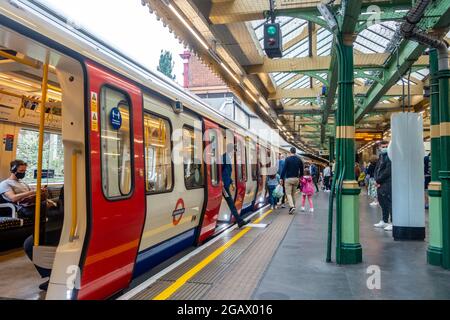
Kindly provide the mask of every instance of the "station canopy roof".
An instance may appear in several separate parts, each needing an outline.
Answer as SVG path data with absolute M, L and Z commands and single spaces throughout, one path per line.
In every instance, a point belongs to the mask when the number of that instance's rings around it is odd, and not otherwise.
M 269 21 L 270 0 L 142 0 L 144 4 L 190 49 L 215 72 L 265 121 L 274 128 L 280 129 L 284 138 L 307 152 L 317 153 L 328 148 L 328 136 L 334 136 L 334 115 L 337 107 L 338 71 L 335 36 L 317 9 L 318 0 L 274 0 L 276 20 L 281 26 L 283 41 L 283 58 L 269 59 L 263 50 L 264 24 Z M 411 6 L 410 0 L 363 0 L 341 1 L 329 1 L 342 29 L 354 37 L 354 76 L 355 118 L 358 131 L 388 133 L 390 126 L 390 114 L 407 109 L 423 113 L 426 119 L 425 128 L 429 128 L 429 99 L 423 95 L 429 83 L 429 60 L 425 47 L 414 42 L 403 40 L 397 30 Z M 431 31 L 449 41 L 450 7 L 447 0 L 436 0 L 427 10 L 419 25 L 422 30 Z M 363 148 L 369 141 L 358 142 L 358 148 Z

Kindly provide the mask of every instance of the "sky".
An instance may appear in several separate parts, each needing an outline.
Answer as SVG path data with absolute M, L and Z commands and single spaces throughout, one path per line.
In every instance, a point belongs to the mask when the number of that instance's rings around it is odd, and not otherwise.
M 174 38 L 174 34 L 169 33 L 169 29 L 163 26 L 162 22 L 157 20 L 155 15 L 149 13 L 148 7 L 142 5 L 140 0 L 58 0 L 39 0 L 44 4 L 65 16 L 76 25 L 80 26 L 146 67 L 156 71 L 161 50 L 168 50 L 172 53 L 175 64 L 174 69 L 175 79 L 179 84 L 183 85 L 183 61 L 179 56 L 184 50 L 183 46 Z

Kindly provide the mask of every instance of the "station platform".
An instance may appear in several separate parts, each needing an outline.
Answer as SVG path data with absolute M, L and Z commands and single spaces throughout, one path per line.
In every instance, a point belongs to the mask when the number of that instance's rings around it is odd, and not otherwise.
M 250 227 L 242 229 L 232 228 L 211 242 L 188 254 L 135 287 L 118 299 L 152 300 L 277 300 L 302 299 L 450 299 L 450 272 L 438 267 L 429 266 L 426 262 L 427 242 L 406 242 L 394 241 L 390 232 L 372 227 L 380 220 L 381 210 L 370 206 L 366 195 L 360 195 L 361 244 L 363 248 L 363 264 L 342 266 L 325 262 L 326 250 L 328 193 L 320 192 L 314 196 L 315 213 L 297 211 L 295 215 L 289 215 L 287 209 L 263 210 L 253 217 L 256 223 L 267 224 L 266 228 Z M 366 282 L 370 276 L 367 272 L 369 266 L 378 266 L 380 270 L 380 289 L 369 289 Z

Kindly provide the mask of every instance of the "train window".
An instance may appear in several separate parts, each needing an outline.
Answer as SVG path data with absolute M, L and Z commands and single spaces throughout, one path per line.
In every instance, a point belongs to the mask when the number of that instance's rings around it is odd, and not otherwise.
M 251 145 L 250 153 L 251 161 L 251 167 L 252 181 L 257 181 L 258 179 L 258 174 L 257 176 L 258 170 L 257 157 L 257 153 L 256 149 L 254 145 Z
M 247 165 L 248 161 L 247 150 L 244 143 L 243 145 L 241 141 L 241 146 L 243 149 L 244 158 L 244 162 L 242 163 L 243 181 L 247 182 L 248 178 L 247 171 Z
M 214 130 L 208 130 L 209 134 L 210 148 L 210 154 L 211 176 L 211 182 L 213 186 L 215 186 L 219 185 L 219 176 L 218 149 L 218 143 L 217 132 Z
M 130 105 L 126 96 L 122 93 L 108 87 L 103 87 L 101 91 L 101 139 L 102 161 L 102 170 L 103 192 L 107 198 L 115 198 L 127 196 L 131 193 L 132 187 L 132 158 L 130 126 Z
M 199 130 L 195 130 L 191 127 L 185 126 L 183 128 L 183 154 L 184 174 L 185 184 L 187 189 L 203 188 L 204 184 L 203 164 L 202 157 L 203 159 L 202 150 L 202 132 Z
M 245 163 L 243 157 L 243 152 L 244 150 L 243 145 L 241 140 L 237 140 L 236 147 L 236 159 L 237 167 L 236 165 L 237 171 L 237 177 L 238 181 L 246 181 Z
M 159 193 L 170 192 L 173 187 L 173 174 L 171 140 L 171 127 L 169 121 L 159 117 L 145 112 L 144 119 L 145 156 L 146 168 L 146 189 L 148 193 Z
M 42 179 L 43 183 L 60 183 L 64 182 L 64 151 L 61 134 L 47 133 L 44 133 L 43 160 L 43 172 Z M 24 182 L 31 184 L 35 184 L 37 180 L 38 144 L 39 138 L 39 132 L 34 130 L 25 129 L 21 129 L 19 133 L 16 158 L 24 161 L 28 164 L 28 168 Z

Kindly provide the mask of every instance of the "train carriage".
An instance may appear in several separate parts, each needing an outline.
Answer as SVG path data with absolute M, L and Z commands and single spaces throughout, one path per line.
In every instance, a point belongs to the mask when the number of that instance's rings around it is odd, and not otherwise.
M 278 155 L 287 151 L 254 135 L 217 113 L 202 101 L 165 77 L 147 70 L 79 30 L 72 29 L 59 18 L 31 2 L 26 4 L 19 5 L 3 4 L 0 13 L 0 59 L 1 133 L 5 136 L 19 136 L 21 128 L 38 129 L 43 103 L 46 122 L 41 129 L 58 137 L 60 144 L 61 179 L 53 184 L 51 189 L 62 192 L 64 201 L 60 209 L 64 218 L 58 245 L 50 246 L 41 241 L 33 249 L 33 263 L 52 270 L 46 299 L 102 299 L 110 297 L 127 288 L 133 279 L 189 246 L 201 244 L 228 227 L 234 222 L 222 195 L 221 159 L 228 143 L 235 145 L 232 167 L 236 187 L 233 195 L 238 212 L 243 215 L 263 207 L 267 203 L 265 185 L 267 170 L 277 165 Z M 33 228 L 23 229 L 28 222 L 18 216 L 10 204 L 0 204 L 2 224 L 0 236 L 20 228 L 29 236 Z M 7 178 L 8 163 L 16 157 L 19 143 L 16 138 L 11 148 L 3 150 L 0 165 L 3 179 Z M 51 168 L 47 167 L 47 186 Z M 45 93 L 40 89 L 48 87 Z

